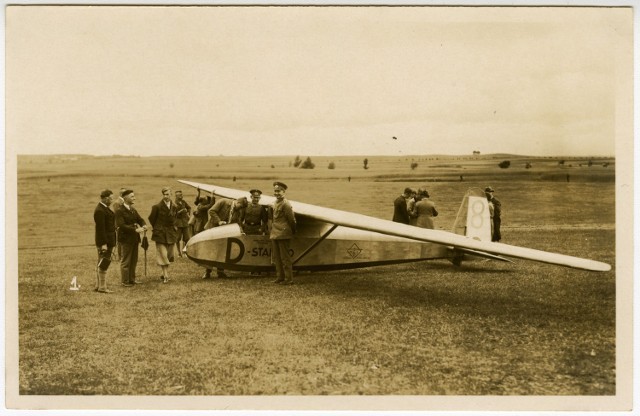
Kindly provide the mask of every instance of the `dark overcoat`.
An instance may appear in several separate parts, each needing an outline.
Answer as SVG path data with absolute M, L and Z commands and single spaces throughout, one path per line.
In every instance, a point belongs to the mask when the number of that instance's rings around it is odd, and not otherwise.
M 114 247 L 116 243 L 115 224 L 115 215 L 111 209 L 99 202 L 94 211 L 95 233 L 95 243 L 98 248 L 106 244 L 109 248 Z
M 115 213 L 115 220 L 116 228 L 118 231 L 118 242 L 128 244 L 138 244 L 141 240 L 140 236 L 136 231 L 136 225 L 141 226 L 146 225 L 146 223 L 138 213 L 133 206 L 128 209 L 124 204 L 118 208 Z
M 405 224 L 409 224 L 410 222 L 406 199 L 401 195 L 394 200 L 394 212 L 393 216 L 392 221 L 401 223 Z
M 159 243 L 168 244 L 175 244 L 177 237 L 176 221 L 177 211 L 176 206 L 172 201 L 169 208 L 162 199 L 160 202 L 152 207 L 152 211 L 148 218 L 153 229 L 151 239 Z

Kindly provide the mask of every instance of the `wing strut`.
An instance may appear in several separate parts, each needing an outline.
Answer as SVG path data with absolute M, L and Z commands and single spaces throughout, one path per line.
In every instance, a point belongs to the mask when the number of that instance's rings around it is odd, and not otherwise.
M 302 253 L 294 260 L 292 264 L 294 264 L 294 265 L 310 252 L 319 244 L 329 236 L 329 235 L 339 226 L 335 224 L 317 240 Z

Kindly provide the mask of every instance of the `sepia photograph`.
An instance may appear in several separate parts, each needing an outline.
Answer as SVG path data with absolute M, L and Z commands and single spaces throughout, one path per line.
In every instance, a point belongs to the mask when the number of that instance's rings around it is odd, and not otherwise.
M 7 409 L 315 411 L 631 411 L 633 407 L 633 142 L 634 20 L 632 7 L 356 5 L 9 5 L 5 7 L 6 349 L 5 397 Z

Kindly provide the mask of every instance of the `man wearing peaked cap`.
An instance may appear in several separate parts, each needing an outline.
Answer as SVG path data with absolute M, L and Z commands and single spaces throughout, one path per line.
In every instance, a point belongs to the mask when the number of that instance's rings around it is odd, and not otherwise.
M 494 191 L 492 187 L 490 186 L 485 188 L 485 194 L 489 203 L 490 207 L 490 214 L 492 211 L 492 242 L 499 242 L 501 239 L 500 224 L 501 226 L 501 203 L 498 199 L 493 196 Z
M 277 278 L 273 283 L 286 284 L 284 285 L 293 284 L 292 275 L 292 260 L 290 254 L 290 242 L 296 231 L 296 223 L 293 210 L 290 204 L 284 197 L 287 186 L 281 182 L 274 182 L 274 196 L 277 198 L 271 208 L 272 223 L 271 228 L 270 237 L 272 244 L 272 257 L 276 268 Z
M 248 192 L 251 194 L 251 203 L 246 208 L 242 228 L 246 235 L 262 235 L 266 232 L 268 219 L 267 208 L 259 204 L 262 192 L 257 189 L 253 189 Z
M 282 182 L 277 181 L 273 183 L 274 189 L 274 190 L 278 188 L 283 190 L 286 191 L 287 189 L 287 185 Z

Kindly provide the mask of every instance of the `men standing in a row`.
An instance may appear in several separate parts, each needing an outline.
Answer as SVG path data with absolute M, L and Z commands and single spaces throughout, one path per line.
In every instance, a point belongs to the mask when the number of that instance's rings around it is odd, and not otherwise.
M 98 254 L 98 261 L 96 269 L 96 277 L 97 279 L 95 291 L 102 293 L 113 293 L 107 288 L 106 279 L 106 273 L 111 261 L 112 252 L 116 242 L 115 223 L 114 214 L 109 207 L 111 203 L 113 194 L 111 190 L 106 189 L 100 193 L 100 201 L 94 211 L 95 233 L 95 243 Z
M 274 196 L 277 198 L 272 207 L 272 223 L 270 237 L 272 244 L 272 258 L 275 264 L 277 275 L 277 279 L 273 282 L 288 285 L 293 284 L 292 276 L 293 274 L 292 265 L 292 260 L 289 252 L 290 248 L 290 241 L 296 231 L 296 222 L 291 204 L 283 197 L 288 186 L 281 182 L 274 182 Z
M 499 242 L 501 239 L 501 234 L 500 230 L 501 222 L 501 203 L 498 199 L 493 196 L 494 191 L 492 187 L 488 186 L 490 187 L 485 188 L 485 194 L 489 203 L 493 205 L 493 217 L 492 222 L 493 226 L 492 235 L 492 242 Z
M 122 286 L 129 287 L 141 282 L 136 279 L 136 269 L 138 257 L 138 249 L 141 239 L 140 234 L 147 230 L 145 222 L 138 213 L 133 206 L 136 198 L 133 190 L 128 189 L 122 193 L 123 203 L 115 212 L 115 224 L 118 231 L 118 242 L 121 248 L 121 265 Z
M 165 186 L 162 190 L 162 200 L 157 204 L 153 206 L 149 218 L 150 223 L 153 228 L 152 233 L 152 239 L 156 245 L 156 260 L 162 271 L 161 279 L 163 283 L 168 283 L 169 279 L 168 272 L 169 265 L 174 259 L 174 247 L 176 243 L 177 228 L 176 223 L 177 211 L 176 206 L 171 200 L 171 189 Z
M 409 224 L 410 220 L 407 205 L 407 199 L 411 197 L 413 191 L 409 188 L 405 188 L 404 193 L 396 198 L 394 201 L 394 212 L 393 216 L 392 221 L 401 223 L 405 224 Z
M 259 204 L 262 192 L 257 189 L 250 190 L 251 202 L 245 209 L 244 222 L 242 223 L 242 227 L 245 234 L 250 235 L 262 235 L 266 233 L 268 220 L 268 213 L 265 207 Z
M 177 227 L 176 248 L 180 257 L 182 257 L 182 250 L 180 242 L 183 241 L 185 247 L 191 236 L 191 228 L 189 225 L 189 219 L 191 211 L 190 205 L 183 199 L 183 195 L 181 190 L 175 190 L 175 205 L 177 212 L 177 214 L 175 226 Z

